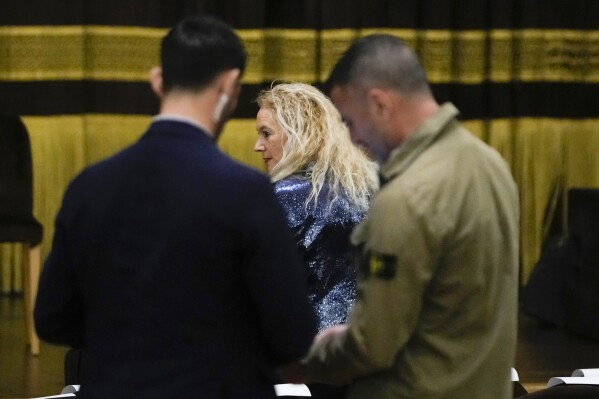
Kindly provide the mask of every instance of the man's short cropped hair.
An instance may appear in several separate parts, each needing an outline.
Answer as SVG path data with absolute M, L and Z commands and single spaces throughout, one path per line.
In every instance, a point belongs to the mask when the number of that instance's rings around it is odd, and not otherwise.
M 242 74 L 246 65 L 247 55 L 243 43 L 231 27 L 214 18 L 206 16 L 191 16 L 182 20 L 170 30 L 161 42 L 161 60 L 163 83 L 163 91 L 166 93 L 174 89 L 187 90 L 200 90 L 209 85 L 220 72 L 239 68 Z

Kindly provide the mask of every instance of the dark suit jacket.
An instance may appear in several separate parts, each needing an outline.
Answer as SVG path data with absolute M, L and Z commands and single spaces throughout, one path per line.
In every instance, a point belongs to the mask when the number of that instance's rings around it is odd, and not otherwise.
M 67 188 L 57 220 L 53 246 L 42 272 L 35 310 L 36 329 L 41 338 L 54 343 L 83 348 L 81 396 L 91 398 L 266 398 L 274 396 L 271 378 L 274 366 L 298 359 L 306 352 L 316 331 L 314 315 L 307 300 L 303 270 L 293 239 L 267 177 L 232 160 L 221 152 L 210 137 L 193 125 L 169 120 L 156 121 L 138 142 L 114 156 L 83 171 Z

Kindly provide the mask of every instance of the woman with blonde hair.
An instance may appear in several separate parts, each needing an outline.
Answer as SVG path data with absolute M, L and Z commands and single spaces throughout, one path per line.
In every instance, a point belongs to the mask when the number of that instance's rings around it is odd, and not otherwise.
M 355 295 L 355 277 L 349 235 L 354 226 L 365 217 L 372 194 L 378 188 L 377 165 L 351 142 L 348 130 L 331 101 L 315 87 L 300 83 L 286 83 L 277 85 L 260 93 L 257 99 L 259 107 L 256 123 L 258 137 L 254 150 L 261 153 L 274 185 L 275 191 L 286 212 L 289 225 L 295 232 L 298 246 L 303 252 L 308 275 L 309 295 L 318 316 L 320 330 L 345 321 Z
M 378 187 L 377 165 L 351 142 L 349 132 L 339 113 L 330 100 L 316 88 L 303 83 L 286 83 L 277 85 L 260 93 L 256 101 L 260 108 L 256 118 L 257 141 L 253 150 L 261 153 L 274 185 L 275 192 L 285 211 L 289 226 L 294 230 L 298 247 L 303 254 L 308 278 L 308 295 L 317 315 L 319 330 L 345 322 L 355 297 L 355 286 L 356 274 L 349 237 L 352 230 L 366 215 L 371 197 Z M 323 399 L 342 398 L 345 394 L 345 387 L 334 387 L 314 383 L 310 388 L 312 397 Z

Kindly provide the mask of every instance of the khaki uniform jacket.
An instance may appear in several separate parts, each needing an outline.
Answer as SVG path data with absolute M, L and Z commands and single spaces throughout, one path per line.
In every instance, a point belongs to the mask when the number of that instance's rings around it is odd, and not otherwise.
M 348 330 L 330 340 L 314 345 L 305 361 L 312 379 L 329 383 L 351 383 L 348 399 L 404 398 L 434 399 L 473 398 L 511 399 L 510 368 L 514 365 L 517 324 L 519 213 L 518 191 L 508 167 L 498 153 L 463 128 L 456 119 L 458 110 L 448 102 L 434 115 L 425 121 L 400 147 L 393 151 L 381 170 L 383 186 L 373 201 L 369 217 L 354 229 L 351 240 L 359 249 L 358 297 L 350 314 Z

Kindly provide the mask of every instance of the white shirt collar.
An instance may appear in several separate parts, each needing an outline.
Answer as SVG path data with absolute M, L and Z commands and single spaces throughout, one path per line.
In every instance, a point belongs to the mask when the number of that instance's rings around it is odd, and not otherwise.
M 198 128 L 207 134 L 207 135 L 211 136 L 210 131 L 202 125 L 196 121 L 190 118 L 184 116 L 172 114 L 158 114 L 152 118 L 152 122 L 163 121 L 174 121 L 179 122 L 186 123 Z

